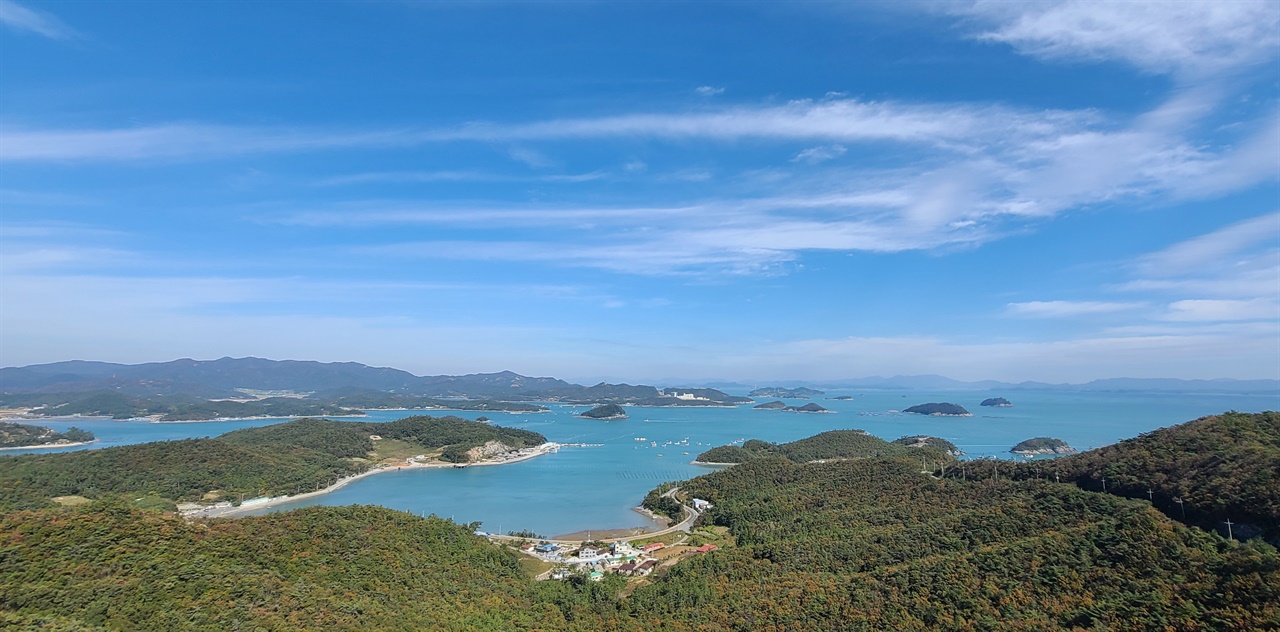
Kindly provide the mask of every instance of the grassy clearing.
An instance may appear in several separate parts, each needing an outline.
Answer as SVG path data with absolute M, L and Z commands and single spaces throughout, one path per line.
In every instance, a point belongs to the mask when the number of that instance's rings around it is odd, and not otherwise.
M 50 500 L 62 506 L 67 507 L 82 505 L 92 502 L 91 500 L 82 496 L 74 495 L 67 496 L 62 496 L 54 497 Z
M 520 559 L 520 565 L 525 574 L 531 578 L 537 577 L 539 575 L 550 570 L 554 567 L 553 563 L 544 561 L 530 556 L 521 554 Z
M 395 461 L 400 462 L 410 457 L 426 454 L 430 458 L 438 457 L 442 451 L 438 449 L 429 451 L 425 451 L 423 447 L 414 445 L 402 440 L 384 439 L 374 441 L 374 450 L 370 453 L 369 460 L 376 462 Z

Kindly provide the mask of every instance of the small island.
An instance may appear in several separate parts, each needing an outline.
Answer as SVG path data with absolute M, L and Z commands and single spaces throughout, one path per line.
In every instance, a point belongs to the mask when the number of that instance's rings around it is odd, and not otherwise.
M 622 407 L 616 404 L 606 404 L 600 405 L 580 414 L 579 417 L 584 418 L 602 420 L 616 420 L 625 419 L 629 416 Z
M 1075 453 L 1077 451 L 1059 438 L 1038 437 L 1023 441 L 1011 448 L 1009 452 L 1026 456 Z
M 753 409 L 760 410 L 777 410 L 786 412 L 809 413 L 829 413 L 834 412 L 820 406 L 815 403 L 809 403 L 802 406 L 794 406 L 788 405 L 781 401 L 773 401 L 754 406 Z
M 785 412 L 808 413 L 831 413 L 831 411 L 822 407 L 815 403 L 809 403 L 802 406 L 787 406 L 781 410 Z
M 927 403 L 913 406 L 904 410 L 904 412 L 918 414 L 936 416 L 972 416 L 972 414 L 961 406 L 951 403 Z
M 792 389 L 781 387 L 765 387 L 751 391 L 748 396 L 755 397 L 769 397 L 799 399 L 807 399 L 813 396 L 824 395 L 823 391 L 816 390 L 803 387 Z
M 980 404 L 981 406 L 988 407 L 1012 407 L 1012 403 L 1002 397 L 992 398 L 984 399 Z
M 49 448 L 82 445 L 96 441 L 95 436 L 90 432 L 71 426 L 67 431 L 59 433 L 47 427 L 6 422 L 0 422 L 0 449 L 33 448 Z
M 833 400 L 846 401 L 855 399 L 854 397 L 846 395 L 839 396 L 835 396 L 827 399 Z

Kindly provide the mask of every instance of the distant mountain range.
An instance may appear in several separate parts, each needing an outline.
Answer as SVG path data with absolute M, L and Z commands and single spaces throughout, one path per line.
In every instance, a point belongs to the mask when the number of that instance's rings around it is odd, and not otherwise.
M 185 359 L 170 362 L 130 365 L 100 362 L 72 361 L 21 367 L 0 368 L 0 395 L 29 394 L 69 395 L 94 393 L 98 400 L 104 394 L 150 399 L 184 396 L 205 399 L 221 399 L 306 394 L 312 399 L 347 407 L 373 403 L 378 407 L 401 405 L 438 407 L 440 401 L 423 402 L 416 398 L 456 398 L 492 400 L 553 401 L 577 404 L 613 403 L 646 406 L 723 406 L 751 402 L 748 398 L 732 396 L 714 389 L 686 388 L 659 389 L 653 386 L 602 383 L 587 387 L 548 377 L 527 377 L 508 371 L 486 374 L 418 376 L 397 369 L 373 367 L 357 363 L 324 363 L 312 361 L 281 361 L 252 358 L 224 358 L 208 361 Z M 113 401 L 112 409 L 139 409 L 139 403 Z M 47 406 L 54 404 L 45 397 L 37 403 Z
M 347 391 L 377 391 L 411 396 L 531 401 L 538 400 L 588 404 L 607 403 L 665 406 L 734 405 L 748 401 L 714 389 L 751 389 L 754 385 L 728 382 L 703 383 L 704 389 L 672 388 L 661 390 L 653 386 L 603 383 L 588 387 L 549 377 L 529 377 L 508 371 L 485 374 L 417 376 L 405 371 L 350 362 L 337 363 L 228 357 L 215 360 L 182 360 L 131 365 L 80 360 L 0 369 L 0 393 L 68 393 L 105 390 L 144 397 L 187 395 L 206 399 L 244 397 L 244 389 L 259 392 L 325 393 Z M 846 389 L 994 390 L 1036 389 L 1041 390 L 1251 393 L 1280 394 L 1280 380 L 1197 380 L 1125 378 L 1102 379 L 1082 384 L 1051 384 L 1039 382 L 961 381 L 935 375 L 914 376 L 874 377 L 818 382 L 794 382 L 789 384 Z
M 811 387 L 837 389 L 934 390 L 1048 390 L 1112 392 L 1180 392 L 1280 394 L 1280 380 L 1264 379 L 1247 380 L 1225 379 L 1195 379 L 1191 380 L 1168 378 L 1106 378 L 1079 384 L 1027 381 L 1014 383 L 994 380 L 968 381 L 957 380 L 938 375 L 899 376 L 889 377 L 876 376 L 841 380 L 787 382 L 796 387 Z M 708 382 L 707 386 L 725 389 L 752 389 L 755 385 L 738 382 Z

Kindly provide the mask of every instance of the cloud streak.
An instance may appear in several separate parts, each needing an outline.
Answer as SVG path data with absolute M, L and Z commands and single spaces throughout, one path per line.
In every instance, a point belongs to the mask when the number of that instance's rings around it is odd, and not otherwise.
M 0 24 L 15 30 L 34 33 L 50 39 L 59 40 L 69 40 L 79 38 L 79 33 L 52 15 L 26 7 L 11 0 L 0 0 Z
M 1036 301 L 1013 303 L 1007 304 L 1006 313 L 1013 316 L 1036 318 L 1071 318 L 1094 314 L 1103 314 L 1127 311 L 1144 307 L 1145 303 L 1089 301 L 1062 301 Z

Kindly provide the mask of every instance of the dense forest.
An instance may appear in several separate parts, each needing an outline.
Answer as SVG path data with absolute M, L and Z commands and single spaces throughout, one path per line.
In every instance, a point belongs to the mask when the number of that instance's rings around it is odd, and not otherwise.
M 61 443 L 69 443 L 93 441 L 95 437 L 92 433 L 73 426 L 62 432 L 56 432 L 47 427 L 7 422 L 0 422 L 0 448 L 11 448 L 50 445 Z
M 372 435 L 405 441 L 426 450 L 455 448 L 462 451 L 494 440 L 518 449 L 546 441 L 539 433 L 484 424 L 451 417 L 437 418 L 418 416 L 385 423 L 349 422 L 309 419 L 233 431 L 216 438 L 158 442 L 56 454 L 0 456 L 0 510 L 51 506 L 50 498 L 65 496 L 104 498 L 123 494 L 155 496 L 158 505 L 172 506 L 176 501 L 197 501 L 213 491 L 228 499 L 297 494 L 316 490 L 339 478 L 367 470 L 371 465 L 363 460 L 373 449 Z M 464 458 L 455 451 L 453 461 Z
M 254 518 L 188 521 L 133 509 L 112 498 L 81 507 L 7 513 L 0 522 L 0 624 L 29 629 L 181 630 L 185 629 L 590 630 L 790 631 L 795 630 L 1260 630 L 1280 627 L 1280 552 L 1260 538 L 1239 542 L 1169 520 L 1144 499 L 1125 498 L 1052 478 L 1010 474 L 1079 460 L 1088 454 L 1029 464 L 1002 463 L 1001 476 L 974 476 L 989 462 L 967 462 L 964 477 L 920 472 L 919 449 L 896 446 L 878 455 L 874 443 L 841 434 L 785 444 L 741 445 L 763 453 L 738 466 L 681 482 L 681 494 L 714 502 L 703 523 L 729 529 L 734 545 L 684 560 L 623 595 L 623 579 L 610 574 L 604 582 L 534 582 L 521 572 L 518 555 L 469 534 L 471 527 L 376 507 L 318 507 Z M 1154 470 L 1211 472 L 1234 485 L 1266 485 L 1240 494 L 1263 503 L 1277 492 L 1273 479 L 1245 476 L 1249 466 L 1274 466 L 1275 415 L 1227 415 L 1149 434 L 1118 446 L 1104 465 L 1119 480 L 1148 466 Z M 810 462 L 845 442 L 842 452 L 861 442 L 864 457 L 800 463 L 780 451 Z M 272 428 L 276 436 L 312 437 L 304 428 Z

